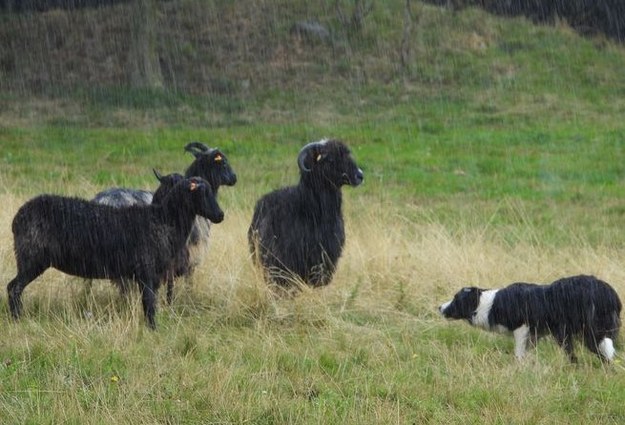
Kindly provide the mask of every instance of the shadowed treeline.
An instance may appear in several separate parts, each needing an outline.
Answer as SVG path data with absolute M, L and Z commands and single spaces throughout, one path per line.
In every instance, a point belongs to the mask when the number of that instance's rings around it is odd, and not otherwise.
M 492 13 L 505 16 L 526 16 L 535 22 L 546 23 L 553 23 L 559 20 L 564 20 L 579 33 L 586 35 L 592 35 L 602 33 L 621 42 L 625 41 L 625 2 L 620 0 L 491 0 L 426 0 L 426 2 L 450 7 L 457 9 L 473 6 L 478 6 Z
M 3 10 L 11 12 L 40 12 L 58 8 L 63 9 L 74 9 L 100 7 L 107 6 L 118 3 L 128 2 L 131 0 L 0 0 L 0 10 Z
M 424 2 L 447 6 L 457 9 L 472 6 L 478 6 L 492 13 L 507 16 L 526 16 L 535 21 L 551 23 L 558 19 L 564 19 L 573 27 L 582 34 L 591 34 L 602 33 L 621 42 L 625 40 L 625 2 L 618 0 L 450 0 L 425 0 Z M 0 0 L 0 10 L 12 12 L 40 12 L 55 9 L 64 9 L 68 10 L 86 8 L 95 8 L 113 5 L 119 3 L 130 3 L 130 0 Z M 362 11 L 366 10 L 370 11 L 374 5 L 373 1 L 366 4 L 358 0 L 354 0 L 354 5 Z M 411 0 L 406 1 L 411 4 Z

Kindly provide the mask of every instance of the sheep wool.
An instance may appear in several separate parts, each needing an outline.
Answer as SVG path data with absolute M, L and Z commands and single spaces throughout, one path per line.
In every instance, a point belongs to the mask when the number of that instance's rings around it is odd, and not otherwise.
M 248 240 L 253 259 L 263 269 L 266 280 L 281 286 L 291 286 L 295 278 L 301 279 L 305 284 L 315 287 L 327 285 L 331 281 L 345 242 L 341 187 L 345 185 L 358 186 L 363 182 L 364 176 L 362 170 L 358 167 L 346 145 L 338 140 L 324 140 L 303 146 L 297 160 L 300 172 L 300 180 L 298 185 L 279 189 L 261 197 L 256 204 L 251 224 L 248 231 Z

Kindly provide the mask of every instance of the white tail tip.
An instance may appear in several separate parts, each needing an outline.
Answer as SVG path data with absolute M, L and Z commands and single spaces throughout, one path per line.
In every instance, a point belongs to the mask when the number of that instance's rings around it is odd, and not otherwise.
M 615 355 L 616 351 L 615 351 L 612 339 L 608 338 L 604 338 L 600 343 L 598 346 L 600 352 L 605 359 L 609 361 L 612 361 Z

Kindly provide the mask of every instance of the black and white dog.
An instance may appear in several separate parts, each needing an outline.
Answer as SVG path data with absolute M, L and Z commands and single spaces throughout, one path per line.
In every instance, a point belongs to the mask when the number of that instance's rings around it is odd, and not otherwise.
M 504 288 L 487 290 L 474 287 L 463 288 L 454 296 L 453 300 L 440 306 L 439 311 L 447 319 L 463 319 L 474 325 L 491 331 L 512 332 L 515 340 L 515 354 L 518 359 L 523 358 L 529 340 L 535 342 L 538 337 L 551 334 L 568 355 L 572 363 L 576 361 L 573 345 L 573 337 L 580 337 L 588 349 L 605 361 L 612 361 L 615 355 L 614 343 L 620 328 L 620 314 L 622 305 L 617 293 L 609 284 L 592 276 L 581 275 L 559 279 L 548 286 L 528 283 L 514 283 Z

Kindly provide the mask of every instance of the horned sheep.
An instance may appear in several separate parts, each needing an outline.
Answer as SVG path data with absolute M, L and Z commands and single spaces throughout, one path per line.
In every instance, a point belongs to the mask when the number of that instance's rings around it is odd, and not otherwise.
M 261 267 L 267 280 L 283 287 L 291 287 L 295 277 L 299 277 L 305 284 L 315 287 L 327 285 L 331 281 L 345 242 L 344 220 L 342 214 L 342 196 L 341 189 L 342 185 L 359 186 L 363 181 L 363 173 L 354 160 L 347 146 L 340 140 L 324 140 L 304 146 L 299 153 L 297 162 L 300 170 L 300 179 L 298 185 L 282 188 L 265 195 L 258 200 L 248 232 L 248 239 L 252 256 Z
M 18 318 L 22 310 L 21 296 L 25 287 L 50 267 L 72 275 L 92 279 L 102 278 L 135 280 L 141 289 L 143 310 L 149 327 L 155 329 L 156 296 L 160 285 L 171 268 L 173 260 L 185 245 L 197 214 L 217 224 L 223 220 L 224 215 L 217 202 L 210 184 L 201 178 L 193 177 L 179 180 L 159 204 L 141 205 L 119 208 L 94 203 L 86 200 L 55 195 L 40 195 L 25 203 L 18 211 L 12 223 L 15 255 L 17 264 L 17 275 L 7 286 L 10 311 L 14 318 Z
M 203 178 L 211 185 L 214 195 L 217 196 L 220 186 L 232 186 L 236 184 L 237 177 L 224 153 L 216 148 L 211 148 L 200 142 L 195 141 L 187 144 L 184 149 L 193 155 L 195 159 L 186 170 L 185 177 L 199 176 Z M 174 276 L 190 276 L 198 262 L 197 253 L 201 253 L 208 243 L 210 225 L 210 221 L 201 217 L 197 217 L 186 246 L 178 255 L 174 268 Z M 132 205 L 146 205 L 157 201 L 153 193 L 149 191 L 124 188 L 110 188 L 95 195 L 93 202 L 119 207 L 124 207 Z M 168 302 L 172 302 L 173 292 L 173 279 L 168 279 L 167 286 L 167 296 Z M 123 281 L 114 281 L 122 293 L 126 293 L 128 289 Z

